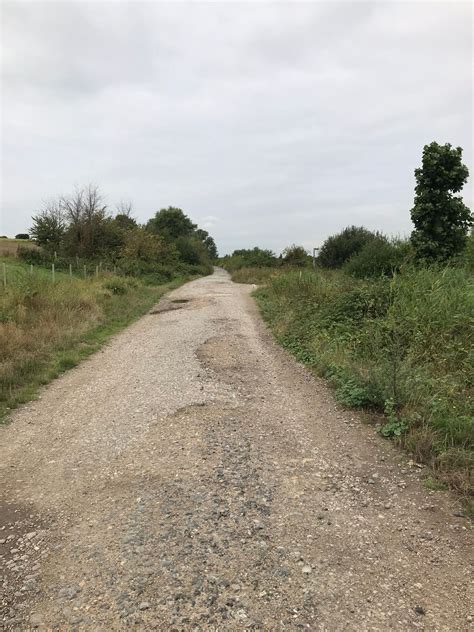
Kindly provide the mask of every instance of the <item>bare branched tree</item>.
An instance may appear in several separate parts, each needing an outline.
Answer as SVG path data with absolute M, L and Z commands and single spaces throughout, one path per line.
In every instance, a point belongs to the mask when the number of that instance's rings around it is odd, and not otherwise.
M 121 215 L 125 216 L 129 218 L 133 218 L 133 206 L 131 201 L 129 200 L 121 200 L 116 206 L 116 211 L 117 215 Z

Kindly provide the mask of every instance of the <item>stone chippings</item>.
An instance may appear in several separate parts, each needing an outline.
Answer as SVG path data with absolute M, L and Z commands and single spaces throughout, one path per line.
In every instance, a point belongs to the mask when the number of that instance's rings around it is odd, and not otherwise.
M 426 491 L 421 485 L 422 470 L 360 423 L 354 413 L 340 409 L 324 385 L 276 347 L 258 317 L 247 287 L 234 284 L 219 270 L 212 276 L 191 283 L 172 293 L 167 302 L 119 335 L 103 350 L 46 388 L 39 399 L 13 413 L 12 423 L 0 430 L 0 629 L 11 630 L 435 630 L 467 630 L 472 628 L 471 595 L 472 532 L 455 501 L 446 493 Z

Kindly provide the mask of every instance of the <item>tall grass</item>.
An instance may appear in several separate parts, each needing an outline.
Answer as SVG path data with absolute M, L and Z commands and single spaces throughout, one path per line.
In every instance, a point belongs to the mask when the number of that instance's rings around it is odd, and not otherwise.
M 344 405 L 363 408 L 386 413 L 383 434 L 394 436 L 419 459 L 430 464 L 442 478 L 463 493 L 473 493 L 472 477 L 474 429 L 473 420 L 473 342 L 474 288 L 472 275 L 466 267 L 423 269 L 409 268 L 389 279 L 356 280 L 341 272 L 291 272 L 270 277 L 267 286 L 257 291 L 256 295 L 263 312 L 280 342 L 334 385 L 337 397 Z
M 145 284 L 138 280 L 110 275 L 81 279 L 59 273 L 53 285 L 49 271 L 37 269 L 32 276 L 26 266 L 17 263 L 15 267 L 9 267 L 9 283 L 6 289 L 0 288 L 0 420 L 9 409 L 33 397 L 39 385 L 47 382 L 94 351 L 111 335 L 148 310 L 165 291 L 182 283 L 186 279 L 180 276 L 167 284 L 156 286 Z
M 243 283 L 261 285 L 265 284 L 274 277 L 281 274 L 282 270 L 281 268 L 262 267 L 242 267 L 232 272 L 232 280 L 237 283 Z

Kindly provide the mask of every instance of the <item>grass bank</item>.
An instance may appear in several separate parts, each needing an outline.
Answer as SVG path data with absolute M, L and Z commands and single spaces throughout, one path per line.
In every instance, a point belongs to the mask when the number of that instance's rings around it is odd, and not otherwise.
M 250 282 L 267 282 L 255 294 L 263 314 L 280 343 L 334 386 L 337 399 L 344 405 L 384 414 L 380 430 L 383 435 L 393 438 L 414 455 L 416 459 L 430 465 L 440 480 L 467 496 L 473 494 L 474 436 L 473 394 L 474 363 L 473 342 L 474 287 L 472 273 L 463 268 L 450 267 L 442 269 L 407 269 L 390 279 L 357 280 L 339 271 L 265 271 L 239 270 L 235 279 Z
M 82 279 L 58 273 L 53 285 L 50 271 L 37 268 L 32 276 L 28 267 L 17 262 L 13 267 L 8 260 L 9 282 L 6 289 L 0 287 L 0 422 L 11 409 L 34 397 L 39 387 L 47 383 L 98 349 L 110 337 L 148 311 L 164 293 L 184 283 L 189 277 L 180 276 L 165 284 L 157 285 L 146 284 L 137 279 L 107 275 Z

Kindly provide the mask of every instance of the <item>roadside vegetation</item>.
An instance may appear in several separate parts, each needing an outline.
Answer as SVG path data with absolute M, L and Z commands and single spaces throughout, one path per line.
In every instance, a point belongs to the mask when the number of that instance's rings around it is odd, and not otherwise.
M 70 196 L 49 202 L 34 216 L 31 231 L 17 239 L 0 238 L 0 420 L 15 406 L 32 398 L 40 387 L 99 348 L 106 339 L 149 310 L 165 292 L 194 277 L 210 273 L 217 253 L 214 242 L 207 232 L 197 227 L 180 209 L 172 207 L 159 211 L 144 225 L 139 225 L 133 217 L 130 205 L 122 205 L 114 215 L 108 211 L 97 188 L 90 185 Z
M 383 436 L 394 439 L 411 453 L 416 461 L 429 464 L 438 479 L 467 497 L 473 494 L 474 436 L 473 392 L 474 374 L 473 318 L 474 312 L 474 236 L 470 233 L 471 215 L 456 193 L 460 191 L 468 175 L 459 149 L 433 144 L 425 147 L 422 168 L 416 171 L 417 186 L 413 216 L 415 228 L 409 240 L 394 240 L 360 227 L 349 227 L 326 240 L 319 253 L 316 269 L 312 269 L 310 258 L 288 261 L 288 252 L 296 252 L 294 246 L 277 257 L 267 252 L 267 265 L 258 265 L 254 258 L 246 266 L 244 259 L 258 249 L 221 259 L 235 281 L 259 284 L 255 295 L 265 317 L 280 343 L 333 385 L 340 404 L 369 411 Z

